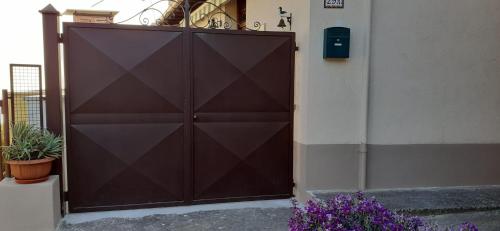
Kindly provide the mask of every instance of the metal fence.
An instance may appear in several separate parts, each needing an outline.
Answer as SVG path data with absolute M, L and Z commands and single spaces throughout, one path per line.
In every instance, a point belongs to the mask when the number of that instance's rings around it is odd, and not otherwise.
M 41 65 L 25 64 L 10 64 L 10 95 L 7 90 L 3 90 L 1 103 L 2 125 L 0 128 L 0 142 L 2 146 L 9 145 L 10 141 L 9 127 L 12 123 L 19 122 L 29 123 L 41 128 L 46 127 L 44 119 L 45 115 L 44 104 L 44 93 L 42 89 L 42 82 Z M 9 170 L 7 165 L 4 165 L 2 157 L 0 160 L 0 179 L 2 179 L 4 175 L 9 176 Z
M 23 64 L 10 64 L 10 71 L 11 93 L 11 122 L 25 122 L 41 128 L 45 128 L 44 119 L 44 103 L 42 85 L 41 65 Z

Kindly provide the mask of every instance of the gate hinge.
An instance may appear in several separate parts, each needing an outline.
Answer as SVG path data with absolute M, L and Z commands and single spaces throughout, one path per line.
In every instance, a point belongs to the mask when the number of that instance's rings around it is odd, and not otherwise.
M 299 47 L 297 46 L 295 46 L 295 51 L 299 51 Z
M 64 34 L 60 33 L 58 35 L 58 43 L 63 43 L 63 35 Z

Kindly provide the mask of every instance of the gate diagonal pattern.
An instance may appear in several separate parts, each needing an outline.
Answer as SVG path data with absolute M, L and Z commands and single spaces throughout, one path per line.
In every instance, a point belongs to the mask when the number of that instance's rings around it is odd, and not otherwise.
M 184 107 L 183 102 L 184 96 L 182 91 L 172 91 L 171 86 L 183 87 L 183 79 L 177 77 L 181 75 L 181 62 L 179 58 L 182 46 L 182 32 L 170 33 L 158 31 L 150 31 L 144 34 L 140 31 L 120 30 L 115 30 L 111 33 L 105 29 L 77 28 L 70 31 L 70 40 L 78 46 L 69 55 L 69 67 L 85 68 L 85 71 L 76 71 L 71 73 L 69 86 L 78 86 L 71 90 L 71 111 L 83 113 L 98 110 L 108 112 L 137 112 L 138 110 L 148 112 L 182 112 Z M 144 105 L 139 104 L 138 99 L 134 100 L 139 94 L 142 98 L 147 97 L 148 104 Z M 91 75 L 93 81 L 88 81 Z M 165 62 L 166 58 L 170 62 Z M 123 105 L 124 101 L 128 105 Z
M 67 88 L 69 92 L 69 104 L 68 109 L 70 114 L 68 167 L 69 187 L 70 209 L 74 212 L 121 208 L 128 205 L 150 206 L 154 204 L 166 204 L 184 201 L 184 171 L 178 164 L 184 162 L 184 127 L 183 123 L 184 99 L 184 81 L 181 61 L 178 57 L 182 55 L 182 32 L 130 30 L 80 27 L 70 27 L 68 31 L 67 54 Z
M 291 40 L 286 37 L 236 35 L 197 33 L 193 36 L 193 46 L 195 97 L 194 101 L 195 113 L 209 121 L 195 122 L 195 200 L 207 200 L 228 197 L 252 197 L 262 195 L 290 194 L 290 180 L 288 164 L 290 156 L 290 89 L 291 85 L 290 60 Z M 284 114 L 283 119 L 271 122 L 268 113 Z M 240 115 L 248 115 L 246 122 L 239 119 Z M 204 61 L 205 57 L 210 57 L 210 63 Z
M 250 32 L 114 25 L 102 25 L 75 23 L 65 23 L 64 28 L 67 142 L 69 203 L 70 212 L 80 212 L 165 206 L 208 202 L 291 197 L 293 184 L 292 177 L 293 72 L 294 42 L 293 33 Z

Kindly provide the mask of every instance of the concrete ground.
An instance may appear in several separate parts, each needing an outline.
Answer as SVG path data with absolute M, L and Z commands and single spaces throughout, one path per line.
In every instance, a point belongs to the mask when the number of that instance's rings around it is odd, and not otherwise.
M 432 223 L 437 225 L 443 229 L 447 227 L 455 226 L 464 222 L 468 221 L 478 226 L 479 231 L 500 231 L 500 210 L 493 210 L 491 211 L 482 211 L 459 213 L 454 213 L 438 215 L 429 216 L 423 217 L 428 221 Z
M 177 230 L 181 231 L 188 230 L 256 230 L 287 230 L 287 225 L 288 219 L 291 215 L 290 207 L 291 205 L 289 200 L 268 200 L 264 201 L 241 202 L 201 205 L 185 206 L 165 208 L 121 211 L 103 212 L 72 214 L 67 215 L 59 226 L 58 231 L 142 231 L 156 231 L 160 230 L 164 231 Z
M 153 215 L 139 218 L 108 218 L 76 224 L 62 223 L 58 231 L 100 231 L 104 230 L 109 231 L 168 231 L 172 230 L 185 231 L 221 230 L 225 231 L 229 230 L 256 231 L 262 230 L 287 231 L 287 221 L 291 214 L 289 208 L 248 208 L 246 209 L 236 209 L 196 212 L 185 214 Z M 493 211 L 473 212 L 437 215 L 423 217 L 428 221 L 442 228 L 457 225 L 466 221 L 472 222 L 478 226 L 480 231 L 496 231 L 500 230 L 500 210 Z
M 434 214 L 455 212 L 470 211 L 491 210 L 500 209 L 500 186 L 480 186 L 476 187 L 458 187 L 436 188 L 402 189 L 380 190 L 370 190 L 364 193 L 368 197 L 374 197 L 386 207 L 392 210 L 402 212 L 407 212 L 415 214 Z M 341 191 L 311 191 L 312 197 L 322 200 L 332 197 L 339 193 L 346 193 Z
M 287 230 L 287 221 L 291 214 L 289 208 L 268 208 L 264 209 L 254 208 L 248 208 L 246 209 L 239 209 L 210 211 L 196 212 L 185 214 L 155 215 L 138 218 L 110 218 L 77 224 L 72 224 L 64 223 L 60 226 L 59 231 L 160 231 L 187 231 L 218 230 L 226 231 L 231 230 L 253 231 L 266 230 L 275 231 L 282 230 Z
M 245 202 L 208 205 L 199 205 L 183 207 L 94 213 L 80 214 L 71 214 L 65 217 L 57 231 L 143 231 L 194 230 L 198 231 L 209 230 L 287 230 L 287 223 L 291 214 L 289 200 L 273 200 L 269 201 Z M 500 231 L 500 187 L 437 188 L 405 190 L 391 190 L 373 191 L 366 193 L 370 196 L 374 196 L 389 208 L 403 212 L 420 215 L 426 220 L 443 228 L 458 225 L 466 221 L 476 224 L 481 231 Z M 317 199 L 326 199 L 339 192 L 327 192 L 323 191 L 313 193 Z

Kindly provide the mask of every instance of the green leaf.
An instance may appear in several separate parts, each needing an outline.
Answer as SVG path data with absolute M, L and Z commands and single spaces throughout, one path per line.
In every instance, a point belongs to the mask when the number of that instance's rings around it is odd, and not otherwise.
M 57 158 L 61 157 L 63 148 L 63 142 L 62 138 L 46 130 L 42 130 L 36 126 L 22 122 L 19 122 L 12 125 L 12 140 L 11 145 L 2 147 L 2 154 L 5 160 L 28 160 L 43 159 L 47 157 L 52 157 Z

